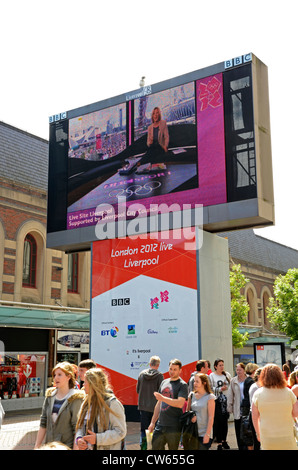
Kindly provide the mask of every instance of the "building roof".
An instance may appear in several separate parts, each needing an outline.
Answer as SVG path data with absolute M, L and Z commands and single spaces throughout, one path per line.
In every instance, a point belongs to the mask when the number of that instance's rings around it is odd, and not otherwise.
M 298 251 L 294 249 L 255 234 L 254 229 L 250 229 L 246 230 L 241 230 L 230 232 L 224 232 L 217 235 L 227 238 L 229 242 L 230 255 L 233 259 L 260 266 L 282 273 L 282 272 L 286 273 L 290 268 L 298 268 Z
M 48 181 L 48 141 L 5 123 L 0 121 L 0 176 L 11 181 L 45 191 L 47 191 Z

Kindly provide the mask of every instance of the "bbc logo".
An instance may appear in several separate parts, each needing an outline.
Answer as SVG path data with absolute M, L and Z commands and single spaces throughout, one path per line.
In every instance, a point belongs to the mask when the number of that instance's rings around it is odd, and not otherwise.
M 112 299 L 111 304 L 113 306 L 123 306 L 130 305 L 130 298 L 120 298 L 118 299 Z
M 236 57 L 232 59 L 225 61 L 225 69 L 238 66 L 248 62 L 252 61 L 252 54 L 250 53 L 242 56 Z
M 56 114 L 52 116 L 49 116 L 49 122 L 51 125 L 51 123 L 59 121 L 67 118 L 67 112 L 61 112 L 63 113 Z

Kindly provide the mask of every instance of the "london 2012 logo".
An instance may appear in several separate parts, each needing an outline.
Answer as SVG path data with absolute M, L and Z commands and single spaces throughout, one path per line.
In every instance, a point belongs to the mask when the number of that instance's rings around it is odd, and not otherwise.
M 110 336 L 114 338 L 118 337 L 117 336 L 118 331 L 119 333 L 119 328 L 115 326 L 110 329 L 108 330 L 101 330 L 101 335 L 104 336 Z

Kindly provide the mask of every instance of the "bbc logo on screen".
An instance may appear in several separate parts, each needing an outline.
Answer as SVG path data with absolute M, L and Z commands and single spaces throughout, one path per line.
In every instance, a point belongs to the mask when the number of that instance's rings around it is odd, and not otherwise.
M 117 299 L 112 299 L 111 301 L 111 305 L 114 306 L 123 306 L 130 305 L 130 298 L 121 298 Z
M 232 59 L 225 61 L 225 69 L 238 66 L 248 62 L 252 61 L 252 54 L 250 53 L 242 56 L 236 57 Z
M 51 125 L 51 123 L 59 121 L 67 118 L 67 112 L 61 112 L 63 113 L 59 113 L 49 117 L 49 122 Z

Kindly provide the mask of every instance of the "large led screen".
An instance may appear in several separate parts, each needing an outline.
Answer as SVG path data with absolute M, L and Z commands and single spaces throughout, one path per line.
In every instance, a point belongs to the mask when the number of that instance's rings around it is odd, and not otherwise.
M 74 246 L 86 240 L 87 244 L 97 239 L 94 227 L 98 224 L 114 223 L 152 215 L 163 211 L 180 211 L 204 207 L 204 228 L 213 232 L 244 227 L 268 225 L 273 224 L 273 192 L 270 139 L 268 88 L 266 68 L 255 56 L 250 55 L 237 66 L 217 65 L 101 102 L 71 111 L 50 124 L 48 219 L 48 246 L 64 247 L 69 244 Z M 233 204 L 248 201 L 245 205 Z
M 139 201 L 149 213 L 152 204 L 166 203 L 170 206 L 175 203 L 194 206 L 198 203 L 207 205 L 226 202 L 223 93 L 222 73 L 153 94 L 144 96 L 129 102 L 127 107 L 123 104 L 92 113 L 69 120 L 68 143 L 68 190 L 67 229 L 73 229 L 84 226 L 94 225 L 99 221 L 98 206 L 105 204 L 112 206 L 117 217 L 119 198 L 124 199 L 128 210 L 125 217 L 130 217 L 129 204 Z

